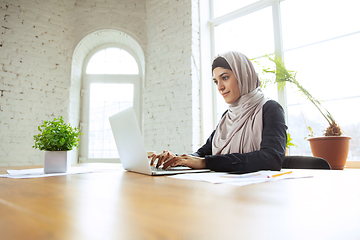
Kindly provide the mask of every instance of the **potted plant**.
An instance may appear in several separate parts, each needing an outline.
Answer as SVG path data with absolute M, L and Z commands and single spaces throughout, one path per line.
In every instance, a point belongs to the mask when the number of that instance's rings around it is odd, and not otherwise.
M 271 73 L 276 77 L 273 79 L 266 79 L 265 82 L 277 83 L 280 90 L 284 89 L 286 82 L 295 85 L 300 92 L 316 107 L 329 124 L 329 125 L 324 132 L 324 137 L 314 137 L 311 129 L 309 126 L 310 136 L 308 140 L 310 143 L 311 150 L 314 156 L 323 158 L 328 161 L 332 168 L 335 169 L 342 170 L 345 165 L 349 149 L 349 141 L 351 138 L 347 136 L 343 136 L 343 132 L 333 117 L 326 108 L 323 107 L 320 101 L 315 98 L 296 80 L 296 72 L 287 70 L 281 58 L 275 55 L 275 59 L 268 55 L 265 55 L 269 60 L 275 63 L 275 69 L 265 68 L 262 70 L 264 74 Z
M 50 120 L 44 121 L 42 125 L 38 126 L 39 134 L 33 136 L 35 143 L 33 148 L 45 151 L 44 168 L 44 173 L 63 173 L 67 172 L 68 151 L 71 151 L 74 147 L 78 148 L 78 144 L 80 140 L 79 136 L 82 134 L 77 127 L 73 128 L 68 124 L 65 123 L 62 116 L 59 118 L 54 118 L 51 122 Z

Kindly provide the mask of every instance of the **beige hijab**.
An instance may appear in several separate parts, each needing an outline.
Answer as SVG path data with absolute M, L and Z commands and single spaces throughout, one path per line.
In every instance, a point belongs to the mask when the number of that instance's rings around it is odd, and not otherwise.
M 240 98 L 229 106 L 228 112 L 224 115 L 219 124 L 214 135 L 212 143 L 212 151 L 213 155 L 237 153 L 246 153 L 259 150 L 262 137 L 263 121 L 262 108 L 268 99 L 264 95 L 260 87 L 260 82 L 252 64 L 246 56 L 238 52 L 227 52 L 218 56 L 219 57 L 223 57 L 229 64 L 238 82 L 240 90 Z

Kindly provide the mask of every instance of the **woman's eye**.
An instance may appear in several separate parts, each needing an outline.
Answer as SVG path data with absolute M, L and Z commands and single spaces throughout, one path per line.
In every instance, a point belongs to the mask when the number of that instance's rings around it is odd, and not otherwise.
M 212 81 L 217 85 L 218 83 L 218 81 Z
M 230 77 L 226 76 L 225 76 L 221 79 L 226 80 Z

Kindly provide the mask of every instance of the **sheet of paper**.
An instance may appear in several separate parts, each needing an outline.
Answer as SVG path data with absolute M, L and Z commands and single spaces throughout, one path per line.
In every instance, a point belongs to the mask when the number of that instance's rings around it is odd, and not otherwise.
M 257 183 L 272 181 L 277 181 L 285 179 L 297 178 L 312 177 L 312 176 L 305 175 L 297 173 L 288 173 L 290 171 L 283 170 L 281 171 L 259 171 L 254 173 L 241 175 L 230 174 L 222 172 L 199 173 L 183 174 L 168 176 L 168 177 L 172 178 L 188 180 L 204 181 L 206 182 L 218 184 L 222 183 L 223 184 L 229 184 L 238 186 L 242 186 Z M 278 174 L 283 174 L 281 173 L 286 173 L 282 175 L 275 177 L 269 177 Z
M 292 174 L 288 174 L 273 178 L 269 178 L 259 179 L 259 180 L 257 183 L 256 181 L 250 182 L 251 181 L 245 182 L 238 181 L 234 182 L 229 182 L 226 184 L 238 186 L 250 185 L 250 184 L 266 182 L 278 181 L 286 179 L 290 179 L 305 178 L 310 178 L 314 176 L 310 175 L 306 175 L 299 173 L 290 173 Z
M 87 173 L 105 171 L 117 171 L 120 169 L 96 169 L 84 167 L 70 167 L 66 173 L 55 173 L 45 174 L 43 168 L 30 169 L 18 170 L 7 170 L 8 174 L 2 175 L 0 175 L 0 177 L 11 178 L 15 179 L 28 178 L 34 178 L 45 177 L 58 176 L 74 174 Z

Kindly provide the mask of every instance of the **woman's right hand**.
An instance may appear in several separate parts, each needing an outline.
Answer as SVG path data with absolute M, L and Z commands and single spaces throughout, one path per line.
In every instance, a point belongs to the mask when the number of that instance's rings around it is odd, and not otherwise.
M 175 154 L 169 151 L 165 150 L 160 154 L 153 154 L 148 156 L 148 158 L 151 158 L 150 165 L 153 167 L 157 158 L 157 162 L 156 167 L 159 168 L 163 163 L 169 159 L 170 159 L 176 156 Z

